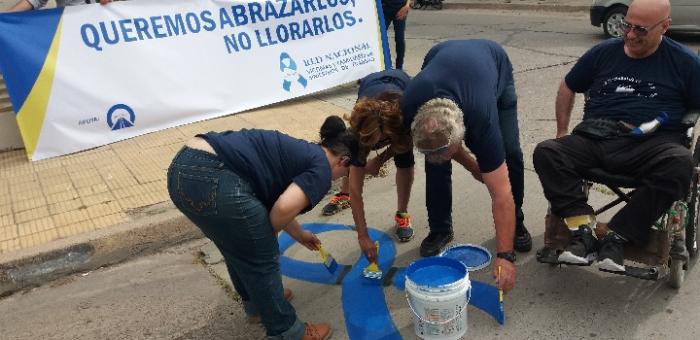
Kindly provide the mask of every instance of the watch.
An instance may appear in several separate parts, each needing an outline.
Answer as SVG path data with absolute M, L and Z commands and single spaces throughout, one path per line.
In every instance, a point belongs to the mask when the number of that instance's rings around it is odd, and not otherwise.
M 508 252 L 498 252 L 496 255 L 497 258 L 501 258 L 509 261 L 513 264 L 516 260 L 516 254 L 514 251 L 510 251 Z

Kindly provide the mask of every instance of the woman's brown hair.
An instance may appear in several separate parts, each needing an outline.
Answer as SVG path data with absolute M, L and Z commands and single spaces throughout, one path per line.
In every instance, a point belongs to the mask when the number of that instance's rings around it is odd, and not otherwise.
M 390 138 L 390 147 L 394 152 L 398 154 L 407 152 L 411 150 L 412 145 L 409 128 L 404 127 L 400 104 L 401 94 L 393 92 L 384 92 L 376 97 L 371 98 L 367 97 L 363 97 L 359 98 L 355 105 L 349 118 L 346 116 L 349 121 L 351 129 L 356 133 L 359 141 L 359 149 L 358 158 L 361 162 L 365 162 L 370 151 L 378 146 L 382 133 Z

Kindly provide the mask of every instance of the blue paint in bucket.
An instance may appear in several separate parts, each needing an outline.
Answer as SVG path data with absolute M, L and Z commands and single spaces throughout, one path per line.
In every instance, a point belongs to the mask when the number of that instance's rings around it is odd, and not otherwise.
M 428 257 L 413 262 L 406 270 L 406 277 L 419 286 L 432 287 L 438 287 L 452 284 L 464 278 L 466 274 L 466 268 L 460 262 L 453 259 L 442 257 Z

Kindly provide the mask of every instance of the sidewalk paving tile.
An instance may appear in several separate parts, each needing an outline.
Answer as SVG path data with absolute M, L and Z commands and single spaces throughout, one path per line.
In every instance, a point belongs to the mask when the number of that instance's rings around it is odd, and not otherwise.
M 281 104 L 277 104 L 253 111 L 185 125 L 153 133 L 82 152 L 35 162 L 29 161 L 23 150 L 0 152 L 0 254 L 38 246 L 57 239 L 69 237 L 120 224 L 131 220 L 131 212 L 147 206 L 169 201 L 166 182 L 167 167 L 184 142 L 198 133 L 231 129 L 254 128 L 276 129 L 296 137 L 311 140 L 318 140 L 318 130 L 324 118 L 331 114 L 344 115 L 344 111 L 336 106 L 313 98 L 303 98 Z

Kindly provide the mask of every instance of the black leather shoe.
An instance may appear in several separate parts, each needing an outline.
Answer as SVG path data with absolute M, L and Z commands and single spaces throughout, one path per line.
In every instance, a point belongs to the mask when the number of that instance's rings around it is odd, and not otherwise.
M 438 255 L 443 248 L 451 241 L 453 240 L 453 232 L 430 232 L 428 236 L 422 241 L 420 248 L 420 255 L 423 257 L 434 256 Z
M 527 228 L 523 226 L 522 228 L 516 227 L 515 237 L 514 242 L 514 249 L 519 252 L 529 252 L 532 248 L 532 241 L 531 236 Z

